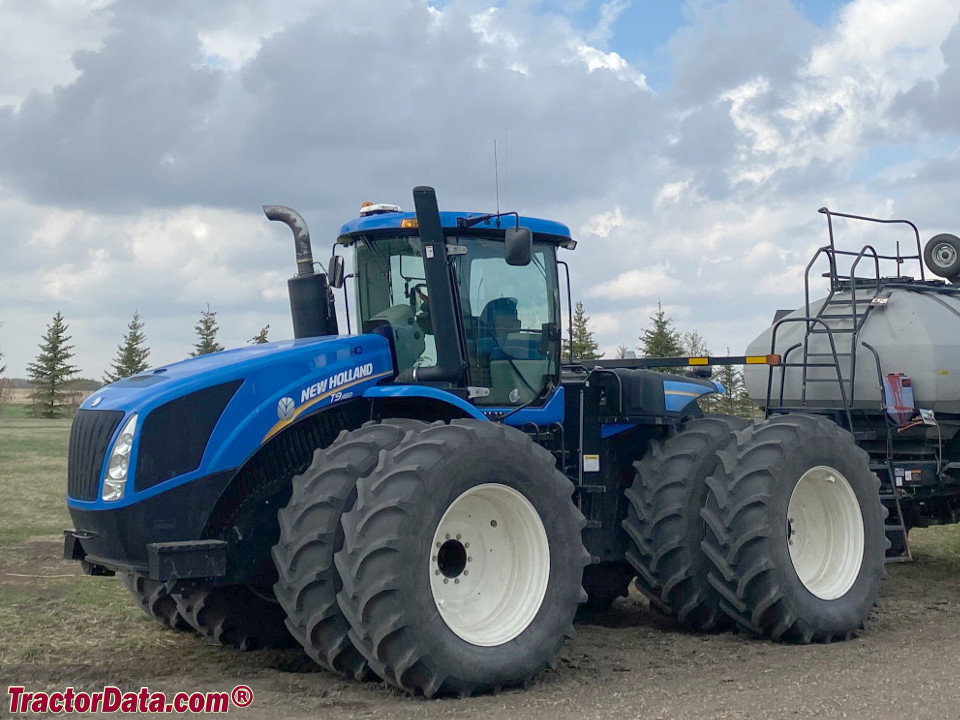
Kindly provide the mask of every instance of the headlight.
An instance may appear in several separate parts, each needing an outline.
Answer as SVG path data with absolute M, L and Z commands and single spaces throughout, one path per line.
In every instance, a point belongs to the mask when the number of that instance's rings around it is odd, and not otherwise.
M 122 498 L 128 473 L 130 455 L 133 445 L 133 439 L 137 423 L 137 415 L 133 414 L 124 425 L 113 447 L 108 464 L 107 474 L 104 480 L 102 492 L 102 501 L 115 501 Z

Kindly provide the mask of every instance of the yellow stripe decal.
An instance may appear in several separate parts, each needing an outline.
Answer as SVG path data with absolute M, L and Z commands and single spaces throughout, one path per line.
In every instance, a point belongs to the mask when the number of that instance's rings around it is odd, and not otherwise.
M 688 359 L 688 364 L 692 366 L 696 365 L 700 365 L 705 366 L 709 364 L 709 358 L 705 357 L 692 357 Z
M 300 406 L 296 410 L 289 419 L 278 421 L 268 432 L 264 437 L 261 444 L 269 439 L 281 430 L 295 421 L 304 411 L 325 399 L 335 394 L 358 384 L 394 375 L 392 371 L 388 371 L 377 374 L 361 378 L 321 394 Z

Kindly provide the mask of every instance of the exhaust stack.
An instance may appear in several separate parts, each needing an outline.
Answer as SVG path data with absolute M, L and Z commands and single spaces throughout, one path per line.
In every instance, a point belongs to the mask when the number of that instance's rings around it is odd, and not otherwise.
M 296 254 L 297 275 L 288 280 L 288 288 L 290 299 L 292 320 L 295 338 L 313 337 L 339 334 L 333 294 L 328 284 L 326 274 L 315 272 L 308 226 L 301 215 L 289 207 L 278 205 L 264 205 L 263 210 L 268 220 L 285 223 L 293 231 Z

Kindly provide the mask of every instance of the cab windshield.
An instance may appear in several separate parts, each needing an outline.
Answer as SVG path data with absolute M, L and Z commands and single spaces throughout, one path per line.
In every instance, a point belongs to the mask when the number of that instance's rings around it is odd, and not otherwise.
M 453 256 L 454 275 L 458 286 L 471 386 L 489 389 L 489 395 L 474 398 L 478 405 L 519 406 L 541 396 L 556 373 L 560 355 L 560 328 L 555 246 L 535 242 L 532 262 L 525 266 L 509 266 L 504 259 L 504 246 L 502 240 L 448 236 L 446 243 L 465 247 L 468 252 Z M 407 369 L 436 365 L 437 351 L 418 236 L 362 238 L 356 243 L 357 305 L 361 329 L 368 332 L 372 325 L 389 323 L 402 377 Z

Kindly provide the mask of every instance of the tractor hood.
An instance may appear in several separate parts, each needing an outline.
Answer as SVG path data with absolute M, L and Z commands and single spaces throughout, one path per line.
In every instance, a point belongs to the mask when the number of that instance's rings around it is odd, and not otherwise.
M 387 339 L 372 334 L 355 336 L 333 336 L 283 341 L 218 352 L 164 366 L 112 383 L 93 394 L 81 405 L 72 429 L 68 489 L 71 504 L 86 505 L 81 499 L 101 507 L 102 501 L 69 491 L 83 483 L 76 473 L 85 472 L 87 487 L 99 486 L 109 459 L 109 451 L 124 426 L 136 415 L 133 448 L 129 458 L 130 478 L 122 499 L 109 505 L 118 506 L 203 476 L 237 468 L 266 441 L 304 417 L 334 404 L 361 396 L 365 390 L 394 376 L 393 362 Z M 102 442 L 95 459 L 76 457 L 73 443 L 96 436 Z

